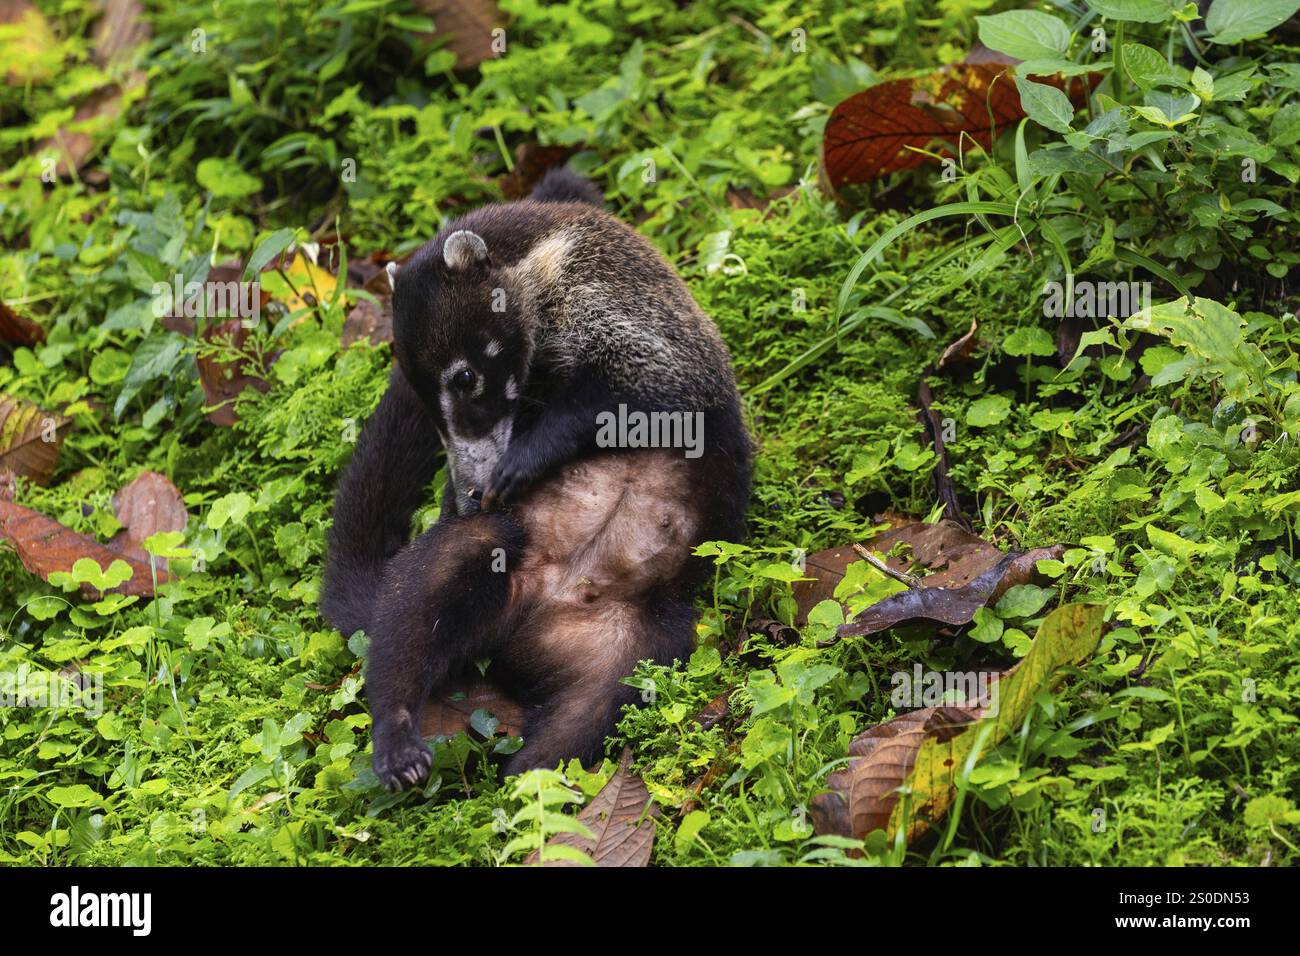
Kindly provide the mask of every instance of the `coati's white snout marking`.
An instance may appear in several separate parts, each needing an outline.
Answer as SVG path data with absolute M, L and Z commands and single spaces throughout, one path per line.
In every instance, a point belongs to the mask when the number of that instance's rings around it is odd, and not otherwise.
M 481 493 L 487 489 L 494 470 L 508 448 L 512 434 L 513 420 L 504 417 L 487 435 L 476 438 L 460 437 L 449 425 L 448 430 L 447 452 L 454 483 L 459 496 L 467 497 L 471 491 Z
M 447 267 L 453 270 L 461 270 L 487 259 L 488 253 L 485 241 L 477 234 L 468 230 L 459 230 L 446 237 L 443 248 L 443 256 Z
M 462 369 L 471 368 L 469 362 L 462 358 L 453 361 L 442 374 L 439 400 L 447 430 L 444 441 L 459 503 L 463 508 L 468 505 L 470 491 L 481 493 L 486 489 L 496 466 L 506 452 L 512 436 L 513 418 L 500 419 L 486 435 L 474 437 L 458 434 L 455 427 L 454 411 L 455 403 L 450 383 L 453 376 Z M 477 380 L 472 396 L 478 398 L 484 393 L 486 382 L 481 374 Z

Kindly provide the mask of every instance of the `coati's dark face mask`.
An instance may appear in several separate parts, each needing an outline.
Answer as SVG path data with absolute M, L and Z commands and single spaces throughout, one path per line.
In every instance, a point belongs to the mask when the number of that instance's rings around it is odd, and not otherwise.
M 479 235 L 464 230 L 449 234 L 439 248 L 437 242 L 422 250 L 397 272 L 394 287 L 394 347 L 404 374 L 428 407 L 442 435 L 457 489 L 462 495 L 483 490 L 509 444 L 527 375 L 529 346 L 521 332 L 521 323 L 507 289 L 497 282 L 487 246 Z

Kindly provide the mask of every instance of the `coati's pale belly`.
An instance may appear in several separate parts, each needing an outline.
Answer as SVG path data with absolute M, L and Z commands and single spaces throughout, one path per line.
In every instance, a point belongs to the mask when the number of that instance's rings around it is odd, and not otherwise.
M 529 535 L 524 555 L 511 577 L 511 600 L 527 603 L 533 610 L 527 615 L 533 638 L 558 661 L 581 660 L 583 668 L 595 665 L 628 670 L 635 661 L 645 597 L 680 573 L 697 542 L 703 520 L 691 487 L 691 464 L 678 449 L 641 449 L 601 453 L 568 465 L 525 498 L 514 510 Z

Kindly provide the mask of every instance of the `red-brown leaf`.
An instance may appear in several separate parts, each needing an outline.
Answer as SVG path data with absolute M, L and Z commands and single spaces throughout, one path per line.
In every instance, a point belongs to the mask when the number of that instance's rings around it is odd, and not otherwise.
M 520 199 L 528 196 L 544 175 L 552 168 L 563 165 L 574 151 L 571 147 L 545 146 L 533 143 L 523 143 L 516 148 L 514 168 L 509 173 L 501 177 L 499 181 L 503 193 L 507 199 Z
M 69 572 L 78 558 L 92 558 L 105 570 L 114 560 L 121 559 L 131 565 L 132 577 L 114 590 L 123 594 L 147 597 L 153 595 L 153 583 L 149 563 L 72 530 L 43 514 L 8 501 L 0 501 L 0 538 L 9 541 L 26 569 L 46 580 L 54 572 Z M 157 575 L 160 584 L 168 579 L 166 571 L 160 568 Z M 83 584 L 83 591 L 94 598 L 96 592 Z
M 43 327 L 32 320 L 15 312 L 0 300 L 0 341 L 11 345 L 30 346 L 44 342 L 46 337 Z
M 929 160 L 916 149 L 928 149 L 937 140 L 956 147 L 963 133 L 988 150 L 994 134 L 1008 130 L 1025 115 L 1008 64 L 982 62 L 954 64 L 922 77 L 887 81 L 851 96 L 834 108 L 825 126 L 822 148 L 823 171 L 831 189 L 867 182 L 885 174 L 913 168 Z M 1070 85 L 1080 98 L 1086 84 L 1081 80 Z M 1039 80 L 1062 86 L 1059 80 Z
M 895 570 L 914 573 L 922 569 L 930 571 L 921 578 L 921 587 L 897 593 L 862 611 L 853 621 L 840 627 L 840 637 L 869 635 L 912 620 L 927 620 L 956 626 L 968 623 L 978 609 L 998 599 L 1008 588 L 1036 580 L 1036 561 L 1061 557 L 1063 545 L 1006 553 L 948 520 L 930 524 L 890 515 L 893 526 L 864 545 L 881 559 L 899 543 L 908 544 L 908 560 L 892 556 L 885 563 Z M 799 621 L 806 620 L 807 612 L 822 600 L 831 599 L 848 565 L 861 559 L 850 546 L 816 553 L 807 557 L 807 575 L 813 580 L 797 582 L 793 589 Z
M 245 357 L 224 361 L 214 355 L 196 356 L 199 377 L 208 406 L 216 406 L 207 415 L 208 420 L 219 426 L 230 427 L 238 420 L 234 399 L 248 387 L 264 393 L 271 388 L 266 381 L 250 371 L 249 363 Z M 204 332 L 202 337 L 206 342 L 227 344 L 237 349 L 241 349 L 248 335 L 241 319 L 233 319 L 212 327 Z

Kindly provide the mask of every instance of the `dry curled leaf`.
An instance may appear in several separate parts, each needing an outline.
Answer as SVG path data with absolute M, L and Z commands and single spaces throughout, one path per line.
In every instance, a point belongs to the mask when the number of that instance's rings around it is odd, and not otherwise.
M 251 373 L 249 360 L 245 357 L 223 360 L 214 354 L 196 356 L 199 379 L 205 394 L 206 401 L 210 409 L 206 416 L 211 423 L 224 427 L 231 427 L 238 419 L 235 409 L 235 397 L 250 387 L 264 394 L 271 387 L 262 377 Z M 228 345 L 237 350 L 241 350 L 248 335 L 242 320 L 233 319 L 206 329 L 202 336 L 205 342 Z
M 71 419 L 51 413 L 20 399 L 0 395 L 0 468 L 31 479 L 39 484 L 46 484 L 53 471 L 64 436 Z
M 391 295 L 379 296 L 377 302 L 361 298 L 346 316 L 341 335 L 341 343 L 344 349 L 358 341 L 367 340 L 374 345 L 393 342 Z
M 795 186 L 781 186 L 765 194 L 756 194 L 749 189 L 743 187 L 728 189 L 726 195 L 727 202 L 730 208 L 738 210 L 747 209 L 766 211 L 772 203 L 793 193 L 799 187 Z
M 694 718 L 702 730 L 708 730 L 715 726 L 727 715 L 729 707 L 729 693 L 723 693 L 711 700 L 698 712 Z
M 931 524 L 892 515 L 884 517 L 893 526 L 863 545 L 896 571 L 921 575 L 921 587 L 895 594 L 867 609 L 839 630 L 839 636 L 858 636 L 875 632 L 918 618 L 956 625 L 968 623 L 976 610 L 999 598 L 1011 587 L 1037 580 L 1036 561 L 1061 557 L 1063 545 L 1006 553 L 947 519 Z M 796 582 L 793 588 L 799 622 L 805 621 L 809 610 L 821 601 L 831 599 L 848 565 L 860 559 L 851 546 L 825 550 L 806 557 L 806 575 L 813 580 Z M 905 556 L 884 557 L 899 544 L 907 545 Z
M 374 346 L 393 342 L 393 322 L 391 281 L 386 268 L 389 262 L 396 262 L 400 268 L 410 257 L 409 253 L 395 260 L 384 254 L 376 254 L 369 258 L 377 267 L 373 271 L 367 270 L 368 275 L 361 288 L 375 298 L 375 302 L 361 297 L 350 311 L 345 321 L 341 337 L 342 344 L 345 348 L 357 341 L 368 339 Z M 353 271 L 349 265 L 349 275 Z
M 145 471 L 119 491 L 113 498 L 114 513 L 123 527 L 110 542 L 110 547 L 115 547 L 123 554 L 129 552 L 146 563 L 149 557 L 143 549 L 143 541 L 159 532 L 182 532 L 187 525 L 188 515 L 180 492 L 172 482 L 157 472 Z
M 874 830 L 884 830 L 888 838 L 901 829 L 911 840 L 941 819 L 951 804 L 959 776 L 979 745 L 983 756 L 1019 727 L 1038 693 L 1053 684 L 1061 668 L 1086 659 L 1095 650 L 1105 626 L 1103 605 L 1075 604 L 1059 608 L 1043 620 L 1026 656 L 1006 673 L 991 676 L 986 698 L 954 706 L 930 707 L 904 714 L 864 732 L 850 744 L 848 766 L 827 777 L 827 792 L 815 796 L 809 807 L 816 832 L 860 839 Z M 901 799 L 904 790 L 911 796 L 906 805 Z
M 592 831 L 594 839 L 571 833 L 560 833 L 548 841 L 548 845 L 561 845 L 575 848 L 590 857 L 598 867 L 643 867 L 649 864 L 656 829 L 653 818 L 660 814 L 642 780 L 630 771 L 631 751 L 625 749 L 616 773 L 593 799 L 578 815 L 578 820 Z M 570 866 L 581 865 L 573 861 L 560 859 L 540 863 L 545 866 Z M 535 850 L 526 860 L 526 864 L 537 864 L 540 858 Z
M 419 35 L 425 41 L 447 41 L 445 47 L 456 56 L 454 68 L 458 70 L 472 69 L 485 60 L 495 58 L 498 54 L 494 46 L 493 30 L 503 27 L 503 18 L 495 0 L 416 0 L 415 9 L 432 17 L 434 32 Z
M 127 551 L 121 551 L 68 528 L 51 518 L 33 510 L 7 501 L 0 501 L 0 538 L 9 542 L 25 568 L 45 580 L 55 572 L 70 572 L 77 559 L 88 558 L 95 560 L 105 570 L 115 560 L 124 560 L 131 567 L 131 578 L 112 590 L 123 594 L 148 597 L 154 594 L 153 577 L 148 560 L 141 560 Z M 157 575 L 160 584 L 168 579 L 167 571 L 159 567 Z M 98 596 L 93 588 L 83 584 L 83 592 L 92 597 Z
M 9 306 L 0 300 L 0 342 L 12 345 L 31 346 L 44 342 L 46 337 L 44 329 L 34 321 L 13 311 Z
M 849 767 L 828 776 L 829 792 L 817 795 L 810 803 L 810 815 L 817 834 L 831 833 L 859 838 L 875 830 L 885 830 L 899 797 L 898 790 L 911 773 L 919 750 L 928 736 L 945 742 L 980 717 L 978 707 L 942 706 L 908 712 L 882 724 L 869 728 L 849 744 Z
M 965 585 L 951 588 L 937 587 L 920 587 L 899 592 L 865 609 L 850 622 L 840 626 L 835 633 L 838 638 L 863 636 L 877 633 L 898 625 L 919 621 L 936 622 L 956 627 L 970 623 L 977 611 L 993 602 L 1011 586 L 1028 583 L 1034 576 L 1036 560 L 1059 559 L 1064 549 L 1059 547 L 1012 553 L 1003 556 L 994 566 Z
M 970 360 L 977 342 L 976 335 L 978 328 L 978 320 L 972 318 L 970 329 L 963 335 L 947 347 L 935 365 L 935 369 L 940 371 L 956 365 L 963 364 Z

